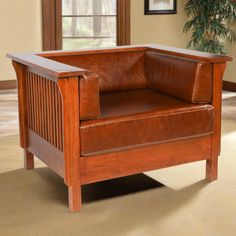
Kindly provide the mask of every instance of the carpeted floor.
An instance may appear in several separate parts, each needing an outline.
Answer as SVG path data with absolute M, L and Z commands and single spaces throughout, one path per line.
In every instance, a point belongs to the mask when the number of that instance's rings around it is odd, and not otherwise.
M 219 179 L 211 184 L 204 180 L 205 170 L 205 163 L 201 162 L 149 172 L 147 173 L 86 186 L 83 190 L 83 197 L 84 203 L 81 213 L 70 213 L 67 206 L 67 189 L 62 179 L 47 168 L 40 162 L 36 160 L 36 169 L 32 171 L 27 171 L 22 168 L 23 163 L 22 152 L 18 145 L 18 134 L 0 137 L 0 236 L 17 235 L 31 236 L 40 235 L 91 236 L 95 235 L 102 236 L 144 236 L 150 235 L 167 236 L 171 235 L 190 236 L 236 236 L 236 230 L 236 109 L 236 95 L 224 94 L 223 121 L 222 134 L 222 153 L 219 165 Z

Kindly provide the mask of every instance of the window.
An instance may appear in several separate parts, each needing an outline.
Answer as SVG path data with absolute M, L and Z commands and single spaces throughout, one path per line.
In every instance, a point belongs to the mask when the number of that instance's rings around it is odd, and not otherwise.
M 116 0 L 63 0 L 62 9 L 62 13 L 63 45 L 63 49 L 73 49 L 95 47 L 116 46 L 116 20 L 117 16 L 116 5 Z
M 129 44 L 130 38 L 130 0 L 50 0 L 52 1 L 43 0 L 43 50 L 50 50 L 60 49 L 71 50 L 75 50 L 81 48 L 89 48 L 106 47 Z

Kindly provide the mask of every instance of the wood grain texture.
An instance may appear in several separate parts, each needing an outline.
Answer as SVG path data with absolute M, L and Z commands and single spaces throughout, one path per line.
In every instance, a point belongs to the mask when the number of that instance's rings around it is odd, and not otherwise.
M 86 74 L 87 70 L 80 68 L 71 66 L 54 61 L 48 59 L 34 54 L 28 53 L 11 53 L 13 54 L 8 54 L 8 57 L 14 61 L 22 64 L 28 67 L 28 71 L 30 71 L 36 74 L 51 80 L 56 81 L 60 78 L 63 78 L 72 76 L 76 76 Z
M 25 149 L 24 152 L 24 168 L 28 170 L 34 169 L 34 157 L 32 153 Z
M 62 49 L 62 16 L 61 18 L 62 12 L 62 1 L 60 0 L 42 0 L 42 22 L 43 42 L 43 49 L 44 51 L 49 50 L 55 50 Z
M 117 0 L 117 44 L 118 46 L 123 45 L 129 45 L 130 43 L 130 0 Z
M 25 84 L 26 71 L 26 67 L 23 65 L 14 61 L 12 63 L 14 68 L 16 72 L 17 77 L 18 97 L 18 104 L 19 118 L 20 138 L 20 145 L 22 148 L 26 148 L 27 146 L 28 141 L 27 132 L 27 127 L 28 119 L 26 101 L 25 90 L 26 82 Z
M 74 212 L 80 211 L 81 207 L 81 194 L 80 171 L 80 149 L 79 124 L 80 121 L 79 116 L 79 86 L 78 77 L 70 77 L 72 78 L 67 78 L 58 81 L 58 85 L 60 89 L 62 97 L 63 105 L 63 149 L 64 157 L 65 171 L 64 182 L 68 185 L 69 203 L 70 210 Z
M 132 149 L 132 150 L 111 153 L 107 154 L 88 157 L 81 157 L 81 176 L 82 184 L 86 184 L 109 179 L 143 172 L 147 171 L 171 166 L 178 165 L 190 162 L 202 160 L 206 159 L 210 159 L 211 155 L 211 136 L 204 137 L 192 139 L 190 139 L 157 145 L 149 147 Z
M 216 54 L 209 53 L 196 51 L 197 50 L 191 50 L 187 49 L 170 47 L 161 45 L 154 44 L 148 46 L 148 50 L 155 51 L 165 54 L 166 54 L 183 57 L 202 61 L 207 61 L 213 63 L 222 63 L 228 61 L 232 61 L 232 58 L 229 56 L 220 55 Z
M 162 45 L 154 44 L 142 44 L 144 45 L 127 46 L 123 46 L 99 49 L 83 49 L 76 51 L 54 51 L 37 53 L 37 55 L 39 55 L 48 58 L 52 58 L 52 60 L 54 56 L 64 56 L 69 55 L 67 56 L 76 55 L 89 54 L 104 53 L 124 52 L 133 51 L 154 51 L 165 54 L 170 55 L 178 56 L 182 58 L 187 58 L 201 61 L 205 61 L 214 63 L 218 63 L 222 62 L 231 61 L 232 59 L 231 57 L 227 56 L 220 55 L 202 52 L 187 49 L 171 47 Z
M 27 148 L 27 155 L 31 158 L 29 153 L 32 153 L 48 166 L 51 169 L 56 173 L 63 178 L 64 178 L 64 165 L 63 152 L 59 150 L 53 146 L 33 131 L 29 129 L 28 128 L 29 138 L 29 144 Z
M 214 133 L 212 136 L 212 144 L 211 146 L 212 150 L 211 155 L 211 159 L 207 160 L 206 165 L 206 178 L 211 181 L 213 181 L 217 179 L 218 171 L 218 156 L 220 155 L 221 147 L 221 124 L 222 102 L 222 81 L 224 72 L 226 67 L 226 63 L 221 63 L 219 64 L 214 64 L 213 67 L 213 90 L 212 105 L 214 106 L 215 110 L 215 124 Z
M 63 151 L 62 126 L 62 100 L 59 89 L 56 83 L 38 75 L 28 71 L 26 75 L 26 87 L 25 85 L 26 102 L 28 121 L 27 127 L 34 131 L 37 134 L 58 149 Z
M 81 208 L 81 185 L 147 171 L 186 163 L 201 160 L 207 160 L 206 169 L 206 177 L 211 181 L 217 179 L 217 162 L 220 151 L 221 105 L 221 99 L 222 79 L 225 67 L 225 63 L 232 59 L 229 57 L 197 52 L 183 49 L 179 49 L 156 45 L 142 45 L 133 47 L 126 46 L 122 47 L 103 49 L 84 50 L 71 52 L 48 52 L 33 54 L 10 54 L 9 56 L 12 60 L 17 74 L 19 103 L 21 146 L 25 149 L 26 167 L 33 168 L 33 155 L 38 157 L 63 178 L 68 187 L 69 204 L 71 211 L 79 211 Z M 81 68 L 71 66 L 53 61 L 53 57 L 67 56 L 69 61 L 71 56 L 76 57 L 76 55 L 88 55 L 93 57 L 93 55 L 110 53 L 111 55 L 126 52 L 139 52 L 153 51 L 176 56 L 183 60 L 190 58 L 199 62 L 206 61 L 212 64 L 213 74 L 210 69 L 207 73 L 211 73 L 213 81 L 213 93 L 212 104 L 215 109 L 215 121 L 214 134 L 196 138 L 190 138 L 180 141 L 169 142 L 143 148 L 136 148 L 124 151 L 116 151 L 112 153 L 82 157 L 80 147 L 80 135 L 79 131 L 80 121 L 79 80 L 84 76 L 94 72 L 87 71 Z

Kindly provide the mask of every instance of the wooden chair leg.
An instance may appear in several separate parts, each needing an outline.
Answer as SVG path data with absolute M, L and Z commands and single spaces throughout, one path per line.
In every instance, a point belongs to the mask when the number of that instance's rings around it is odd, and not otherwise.
M 75 186 L 70 186 L 68 187 L 69 207 L 72 212 L 77 212 L 81 210 L 81 204 L 82 206 L 81 199 L 81 186 L 79 185 Z
M 28 170 L 33 169 L 34 169 L 34 158 L 33 154 L 28 151 L 25 149 L 24 152 L 24 168 Z
M 218 157 L 218 156 L 211 159 L 206 161 L 206 179 L 210 180 L 208 181 L 213 181 L 217 180 L 218 172 Z

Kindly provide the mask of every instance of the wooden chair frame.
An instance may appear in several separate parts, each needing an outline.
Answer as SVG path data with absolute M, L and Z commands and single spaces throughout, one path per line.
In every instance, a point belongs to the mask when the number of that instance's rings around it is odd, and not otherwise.
M 143 45 L 139 46 L 130 46 L 107 49 L 85 50 L 72 52 L 58 51 L 33 54 L 12 54 L 8 55 L 12 60 L 17 75 L 18 87 L 20 134 L 20 145 L 24 149 L 25 169 L 34 169 L 34 155 L 40 159 L 50 168 L 63 178 L 65 183 L 68 187 L 69 199 L 69 204 L 71 211 L 79 211 L 81 208 L 81 185 L 97 182 L 118 177 L 130 175 L 147 171 L 202 160 L 206 160 L 206 178 L 212 181 L 217 179 L 217 163 L 220 152 L 221 104 L 222 80 L 226 64 L 232 58 L 225 56 L 220 56 L 181 49 L 171 48 L 158 45 Z M 53 61 L 53 56 L 75 55 L 101 53 L 111 53 L 119 51 L 140 51 L 146 51 L 150 50 L 200 61 L 208 61 L 212 66 L 213 93 L 212 104 L 215 109 L 215 117 L 214 134 L 208 136 L 185 139 L 187 140 L 169 142 L 153 146 L 145 147 L 86 157 L 80 155 L 80 141 L 79 125 L 80 121 L 79 112 L 79 85 L 78 80 L 91 72 L 86 70 Z

